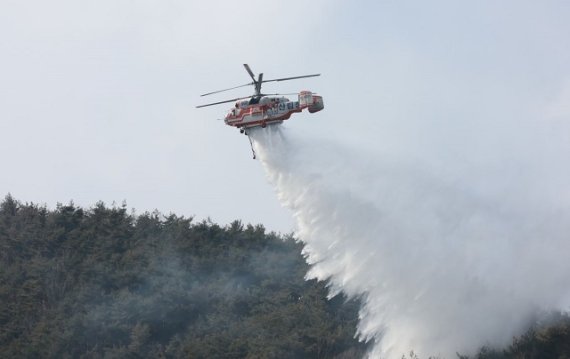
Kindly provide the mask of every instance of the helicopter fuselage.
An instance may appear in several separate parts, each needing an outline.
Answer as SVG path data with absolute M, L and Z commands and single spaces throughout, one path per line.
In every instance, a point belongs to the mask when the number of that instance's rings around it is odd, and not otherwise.
M 302 112 L 305 108 L 311 113 L 318 112 L 324 108 L 323 100 L 321 96 L 313 95 L 309 90 L 300 92 L 296 101 L 292 101 L 285 97 L 273 97 L 269 96 L 253 97 L 248 100 L 237 101 L 234 107 L 229 111 L 224 120 L 227 125 L 243 129 L 255 127 L 259 126 L 264 127 L 271 124 L 279 124 L 290 118 L 293 113 Z

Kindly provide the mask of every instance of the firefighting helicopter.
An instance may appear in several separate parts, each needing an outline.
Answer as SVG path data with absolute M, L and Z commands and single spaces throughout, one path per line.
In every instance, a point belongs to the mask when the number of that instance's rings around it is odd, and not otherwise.
M 239 129 L 241 133 L 248 134 L 247 129 L 258 127 L 265 127 L 272 124 L 280 124 L 285 120 L 289 119 L 293 113 L 302 112 L 305 108 L 311 113 L 317 112 L 323 109 L 324 105 L 322 97 L 316 95 L 310 91 L 302 91 L 294 94 L 299 96 L 297 100 L 293 101 L 283 96 L 292 94 L 261 94 L 261 88 L 262 84 L 268 82 L 277 82 L 304 78 L 320 76 L 320 74 L 305 75 L 267 80 L 263 80 L 263 73 L 259 74 L 256 81 L 255 76 L 248 64 L 242 64 L 254 82 L 221 90 L 211 92 L 200 95 L 201 97 L 215 94 L 247 86 L 254 86 L 254 94 L 250 96 L 237 98 L 196 106 L 198 108 L 222 104 L 236 101 L 234 107 L 229 110 L 224 120 L 225 124 Z

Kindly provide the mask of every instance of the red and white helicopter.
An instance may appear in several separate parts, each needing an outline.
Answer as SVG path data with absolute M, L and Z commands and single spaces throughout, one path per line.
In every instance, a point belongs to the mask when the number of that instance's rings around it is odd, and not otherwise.
M 256 81 L 254 74 L 247 63 L 243 65 L 254 82 L 226 89 L 210 92 L 200 96 L 206 96 L 247 86 L 253 85 L 255 89 L 253 96 L 243 97 L 197 106 L 198 108 L 232 102 L 236 101 L 234 106 L 225 117 L 224 121 L 227 125 L 239 128 L 241 133 L 247 134 L 246 130 L 255 127 L 265 127 L 272 124 L 280 124 L 285 120 L 289 119 L 293 113 L 301 112 L 305 109 L 312 113 L 322 110 L 324 106 L 322 97 L 316 95 L 309 91 L 302 91 L 298 93 L 298 99 L 293 101 L 285 97 L 274 97 L 282 94 L 261 94 L 261 84 L 268 82 L 276 82 L 303 78 L 320 76 L 320 74 L 316 74 L 266 80 L 263 80 L 263 73 L 259 74 Z

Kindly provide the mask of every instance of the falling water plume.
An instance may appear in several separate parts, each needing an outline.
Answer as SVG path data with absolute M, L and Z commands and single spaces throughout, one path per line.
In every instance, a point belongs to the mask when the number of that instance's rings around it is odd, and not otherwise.
M 431 354 L 453 359 L 457 353 L 474 354 L 481 345 L 500 346 L 508 344 L 512 337 L 522 333 L 540 310 L 559 308 L 567 303 L 570 286 L 570 262 L 567 258 L 570 228 L 569 209 L 561 205 L 556 211 L 536 204 L 530 195 L 525 201 L 518 196 L 498 197 L 479 195 L 476 183 L 450 182 L 430 173 L 429 168 L 412 161 L 404 161 L 377 154 L 368 154 L 316 139 L 304 140 L 293 132 L 271 126 L 251 131 L 256 152 L 282 204 L 291 210 L 296 220 L 298 237 L 304 244 L 304 254 L 312 268 L 306 277 L 329 281 L 330 297 L 342 291 L 350 296 L 364 296 L 357 333 L 362 340 L 374 340 L 374 347 L 369 357 L 398 358 L 412 349 L 423 358 Z

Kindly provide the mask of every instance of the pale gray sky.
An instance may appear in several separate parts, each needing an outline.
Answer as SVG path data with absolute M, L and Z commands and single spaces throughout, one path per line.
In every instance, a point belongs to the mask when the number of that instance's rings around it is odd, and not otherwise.
M 256 73 L 264 71 L 266 78 L 321 72 L 323 77 L 265 86 L 267 91 L 290 92 L 308 88 L 324 95 L 325 110 L 314 115 L 300 114 L 286 124 L 288 130 L 307 137 L 324 138 L 375 153 L 391 154 L 395 160 L 406 159 L 439 169 L 442 176 L 451 179 L 474 178 L 484 184 L 487 169 L 512 166 L 514 171 L 550 170 L 553 185 L 569 178 L 559 159 L 570 153 L 570 41 L 570 3 L 563 1 L 429 1 L 220 1 L 0 1 L 0 150 L 3 164 L 0 173 L 0 194 L 12 193 L 17 199 L 50 205 L 71 200 L 86 207 L 101 199 L 107 203 L 125 201 L 139 212 L 152 209 L 212 219 L 223 224 L 237 218 L 266 225 L 270 230 L 289 231 L 294 223 L 287 210 L 282 209 L 258 161 L 252 161 L 247 138 L 216 119 L 224 116 L 226 105 L 197 110 L 200 93 L 245 83 L 249 80 L 241 64 L 248 62 Z M 227 93 L 227 98 L 250 94 L 248 88 Z M 569 195 L 557 187 L 552 196 Z M 509 184 L 503 183 L 495 189 L 500 192 Z M 227 99 L 224 94 L 210 99 Z

